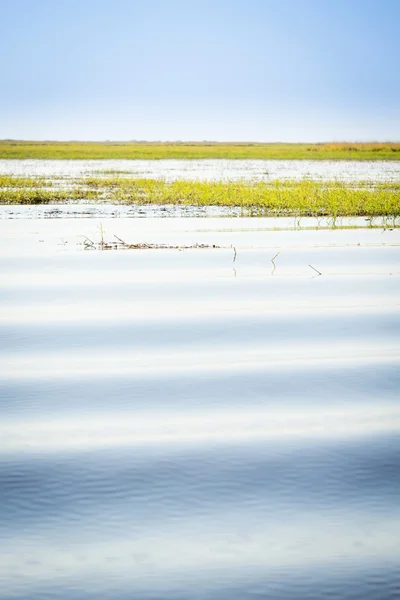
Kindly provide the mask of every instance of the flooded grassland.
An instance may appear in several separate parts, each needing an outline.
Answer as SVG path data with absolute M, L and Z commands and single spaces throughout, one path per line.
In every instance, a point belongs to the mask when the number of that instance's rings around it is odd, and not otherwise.
M 294 143 L 226 143 L 204 142 L 70 142 L 0 140 L 0 159 L 58 159 L 88 160 L 99 159 L 132 159 L 136 160 L 145 159 L 155 160 L 170 159 L 189 160 L 219 159 L 306 160 L 327 160 L 378 161 L 386 160 L 395 161 L 400 159 L 400 143 L 322 143 L 316 144 Z
M 399 431 L 400 230 L 387 216 L 365 217 L 241 217 L 241 207 L 104 204 L 1 205 L 0 209 L 0 342 L 0 599 L 81 599 L 224 600 L 329 598 L 334 599 L 396 600 L 400 589 Z

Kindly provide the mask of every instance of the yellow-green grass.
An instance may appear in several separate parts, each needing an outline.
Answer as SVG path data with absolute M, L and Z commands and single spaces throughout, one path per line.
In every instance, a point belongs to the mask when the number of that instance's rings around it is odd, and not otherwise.
M 43 177 L 27 177 L 23 176 L 21 177 L 10 175 L 0 175 L 0 189 L 6 187 L 19 188 L 40 188 L 44 186 L 50 187 L 54 184 L 51 180 L 47 180 Z
M 167 182 L 162 180 L 115 177 L 109 178 L 87 177 L 69 181 L 69 188 L 52 188 L 48 185 L 51 181 L 42 181 L 43 187 L 32 186 L 30 178 L 26 180 L 26 186 L 22 185 L 21 178 L 16 178 L 17 186 L 12 186 L 12 178 L 8 178 L 8 185 L 0 189 L 0 204 L 32 204 L 64 202 L 82 200 L 129 204 L 172 204 L 198 206 L 216 206 L 239 207 L 265 215 L 336 216 L 400 216 L 400 184 L 391 182 L 386 183 L 368 182 L 345 183 L 340 181 L 317 182 L 312 180 L 259 182 L 215 182 L 183 181 Z
M 0 189 L 0 204 L 33 204 L 66 203 L 77 201 L 92 200 L 94 201 L 99 199 L 98 194 L 78 188 L 70 189 L 71 190 L 59 189 L 52 190 L 37 188 L 19 188 L 21 189 L 6 190 Z
M 310 144 L 259 143 L 173 142 L 53 142 L 43 142 L 3 140 L 0 144 L 0 158 L 7 159 L 173 159 L 209 159 L 213 158 L 230 159 L 308 159 L 319 160 L 324 159 L 345 160 L 400 160 L 400 143 L 332 143 Z

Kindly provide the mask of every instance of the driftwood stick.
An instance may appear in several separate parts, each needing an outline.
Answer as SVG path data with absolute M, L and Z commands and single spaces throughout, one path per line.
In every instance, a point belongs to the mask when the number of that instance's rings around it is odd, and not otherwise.
M 313 268 L 312 269 L 318 273 L 318 275 L 322 275 L 323 274 L 314 267 L 310 264 L 309 263 L 309 267 Z
M 278 256 L 280 253 L 279 251 L 271 260 L 271 261 L 273 265 L 272 275 L 275 272 L 276 268 L 275 260 Z

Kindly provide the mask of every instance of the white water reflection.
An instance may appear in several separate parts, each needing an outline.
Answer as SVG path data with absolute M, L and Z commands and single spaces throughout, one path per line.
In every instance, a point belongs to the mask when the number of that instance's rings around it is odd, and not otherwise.
M 248 180 L 301 179 L 305 177 L 316 179 L 338 179 L 350 181 L 372 180 L 377 181 L 400 181 L 400 161 L 367 161 L 291 160 L 236 160 L 216 159 L 184 160 L 180 159 L 160 160 L 29 160 L 0 159 L 0 174 L 11 174 L 21 176 L 32 176 L 79 177 L 83 175 L 100 175 L 104 171 L 119 171 L 132 176 L 151 179 L 160 178 L 170 181 L 182 179 L 199 180 L 228 180 L 233 181 Z
M 42 419 L 37 422 L 19 420 L 15 423 L 0 425 L 3 453 L 30 452 L 59 452 L 119 447 L 140 448 L 149 444 L 165 446 L 165 452 L 172 446 L 203 446 L 211 443 L 217 445 L 244 442 L 253 444 L 262 441 L 283 441 L 287 438 L 299 438 L 310 442 L 316 439 L 327 440 L 332 438 L 346 439 L 378 434 L 396 434 L 400 429 L 400 408 L 382 405 L 378 407 L 364 406 L 362 414 L 358 408 L 325 409 L 305 406 L 298 412 L 292 407 L 286 410 L 273 409 L 263 410 L 249 408 L 245 411 L 226 410 L 222 412 L 208 409 L 208 413 L 196 412 L 184 415 L 170 411 L 144 414 L 140 412 L 121 414 L 117 417 L 112 413 L 102 418 L 81 416 L 77 419 L 64 418 L 53 421 Z

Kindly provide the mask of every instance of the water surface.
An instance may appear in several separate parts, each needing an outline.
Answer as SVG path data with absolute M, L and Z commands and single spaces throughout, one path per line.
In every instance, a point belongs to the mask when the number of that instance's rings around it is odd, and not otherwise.
M 164 600 L 337 599 L 396 600 L 400 592 L 399 353 L 400 230 L 383 228 L 326 229 L 308 221 L 309 229 L 300 229 L 287 220 L 220 218 L 78 218 L 35 218 L 21 211 L 18 219 L 8 219 L 5 206 L 0 221 L 0 341 L 0 598 L 5 599 L 154 599 Z M 84 235 L 98 240 L 100 223 L 108 236 L 119 235 L 131 241 L 174 244 L 207 243 L 221 248 L 140 250 L 84 250 Z
M 128 160 L 124 159 L 108 160 L 53 160 L 31 159 L 22 160 L 0 159 L 0 174 L 8 174 L 24 176 L 78 177 L 84 175 L 105 175 L 104 171 L 109 172 L 108 177 L 119 171 L 126 175 L 153 179 L 160 178 L 170 181 L 182 179 L 199 180 L 256 180 L 299 179 L 306 177 L 317 179 L 338 179 L 350 181 L 372 180 L 377 181 L 400 181 L 400 161 L 353 161 L 311 160 L 264 160 L 200 159 L 184 160 L 180 159 L 158 160 Z

